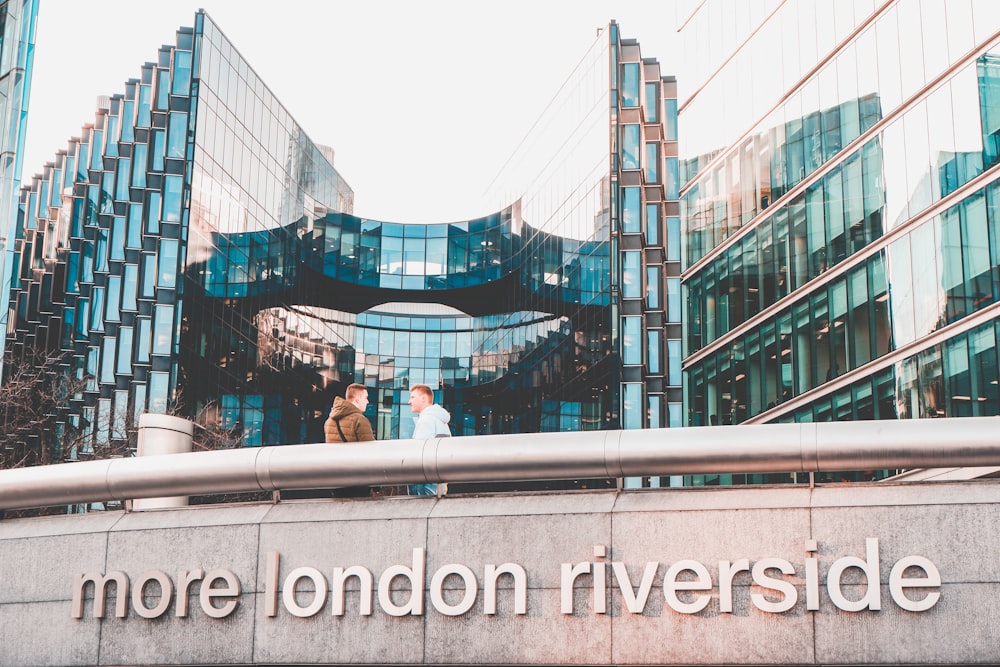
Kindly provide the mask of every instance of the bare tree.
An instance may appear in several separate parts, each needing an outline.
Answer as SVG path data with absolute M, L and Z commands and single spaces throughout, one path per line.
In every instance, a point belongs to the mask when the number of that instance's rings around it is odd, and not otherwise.
M 30 348 L 23 348 L 16 353 L 9 349 L 5 354 L 3 382 L 0 386 L 0 468 L 7 468 L 49 464 L 61 461 L 65 457 L 66 443 L 75 441 L 79 436 L 78 430 L 66 417 L 71 397 L 82 391 L 85 381 L 72 376 L 63 354 L 46 352 Z
M 16 350 L 10 349 L 5 352 L 3 381 L 0 385 L 0 469 L 43 465 L 83 459 L 101 459 L 133 456 L 137 450 L 138 422 L 131 407 L 124 415 L 100 415 L 101 423 L 87 424 L 78 417 L 71 417 L 75 405 L 82 405 L 87 387 L 87 378 L 74 374 L 66 353 L 44 351 L 20 345 Z M 201 408 L 194 419 L 193 450 L 201 451 L 237 448 L 245 444 L 242 428 L 223 428 L 217 404 L 210 403 Z M 118 503 L 93 505 L 8 512 L 7 517 L 80 511 L 109 507 L 119 507 Z M 230 494 L 192 498 L 193 502 L 225 502 L 270 498 L 270 493 Z M 168 407 L 168 414 L 190 418 L 182 413 L 177 400 Z
M 238 448 L 244 446 L 246 440 L 242 428 L 236 426 L 227 428 L 223 425 L 218 402 L 210 401 L 200 407 L 195 417 L 191 420 L 194 426 L 193 441 L 193 451 L 211 451 Z M 174 415 L 189 419 L 186 415 L 182 415 L 175 409 L 169 412 Z

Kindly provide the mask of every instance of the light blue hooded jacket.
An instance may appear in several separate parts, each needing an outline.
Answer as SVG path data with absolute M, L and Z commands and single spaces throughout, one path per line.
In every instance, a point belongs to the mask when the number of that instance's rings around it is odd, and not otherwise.
M 438 437 L 447 437 L 451 435 L 448 424 L 450 420 L 450 413 L 436 403 L 425 408 L 415 417 L 416 421 L 414 431 L 411 437 L 415 439 L 428 439 Z M 430 483 L 409 485 L 409 494 L 414 495 L 437 495 L 438 485 Z
M 417 416 L 412 438 L 417 439 L 425 439 L 452 435 L 449 428 L 450 413 L 439 405 L 435 404 L 431 405 L 423 409 Z

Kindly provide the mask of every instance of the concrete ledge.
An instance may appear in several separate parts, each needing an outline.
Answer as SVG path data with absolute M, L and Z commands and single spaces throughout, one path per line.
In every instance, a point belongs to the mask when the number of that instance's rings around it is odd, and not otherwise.
M 0 618 L 8 629 L 0 646 L 0 664 L 49 665 L 326 664 L 808 664 L 986 664 L 1000 661 L 1000 628 L 990 620 L 1000 613 L 1000 547 L 995 528 L 1000 502 L 1000 479 L 971 482 L 654 490 L 630 493 L 602 491 L 433 498 L 338 499 L 8 520 L 0 523 Z M 103 590 L 105 616 L 96 618 L 95 583 L 85 584 L 81 601 L 74 603 L 77 577 L 114 575 L 130 589 L 121 599 L 126 615 L 116 617 L 117 583 Z M 338 570 L 372 577 L 366 585 L 355 575 L 336 585 Z M 929 569 L 942 580 L 910 586 Z M 937 600 L 924 611 L 905 608 L 930 598 Z

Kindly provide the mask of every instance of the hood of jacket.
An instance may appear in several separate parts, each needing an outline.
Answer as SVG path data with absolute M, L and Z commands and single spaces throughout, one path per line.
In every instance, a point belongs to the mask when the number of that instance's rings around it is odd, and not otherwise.
M 352 414 L 363 414 L 356 406 L 342 397 L 338 396 L 335 399 L 330 415 L 331 418 L 336 419 L 341 419 Z
M 450 418 L 450 413 L 438 404 L 432 404 L 425 408 L 416 417 L 417 419 L 424 418 L 429 418 L 439 422 L 444 425 L 448 425 Z
M 415 425 L 412 437 L 416 439 L 427 438 L 431 438 L 439 436 L 451 435 L 448 425 L 450 418 L 449 412 L 436 404 L 432 404 L 415 415 Z

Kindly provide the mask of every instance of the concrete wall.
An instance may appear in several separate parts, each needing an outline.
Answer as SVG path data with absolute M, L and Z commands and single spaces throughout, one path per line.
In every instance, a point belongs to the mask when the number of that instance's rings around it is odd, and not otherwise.
M 588 492 L 467 497 L 298 501 L 0 521 L 0 665 L 139 665 L 339 663 L 445 664 L 1000 664 L 1000 481 L 981 481 L 790 488 L 689 489 L 623 493 Z M 374 594 L 371 615 L 360 615 L 357 580 L 349 580 L 344 616 L 333 616 L 331 594 L 315 615 L 297 618 L 288 610 L 307 607 L 317 597 L 308 578 L 302 579 L 290 606 L 268 584 L 269 553 L 279 553 L 279 583 L 300 567 L 313 568 L 329 582 L 335 567 L 363 566 L 372 572 L 376 589 L 388 567 L 414 566 L 414 549 L 425 549 L 423 613 L 391 616 Z M 145 574 L 169 578 L 175 589 L 184 572 L 226 570 L 239 580 L 240 594 L 207 601 L 213 610 L 235 601 L 232 613 L 210 618 L 201 605 L 202 580 L 187 585 L 189 615 L 179 617 L 176 591 L 161 617 L 143 619 L 135 608 L 156 609 L 161 588 L 155 581 L 128 602 L 125 618 L 115 617 L 115 585 L 108 586 L 104 618 L 95 618 L 93 585 L 85 586 L 80 618 L 73 618 L 74 579 L 80 574 L 122 571 L 134 582 Z M 843 611 L 831 599 L 826 577 L 835 561 L 873 566 L 865 539 L 878 540 L 879 610 Z M 765 558 L 786 559 L 795 574 L 766 573 L 794 585 L 797 602 L 785 612 L 762 611 L 751 596 L 779 603 L 788 595 L 754 583 L 748 571 L 733 576 L 731 612 L 722 611 L 718 562 L 747 558 L 750 567 Z M 906 556 L 921 556 L 941 573 L 942 585 L 907 589 L 906 598 L 918 601 L 939 592 L 939 601 L 925 611 L 906 611 L 895 602 L 888 585 L 893 564 Z M 711 590 L 676 593 L 681 605 L 709 596 L 703 610 L 684 614 L 669 606 L 663 583 L 668 567 L 685 559 L 702 563 L 712 576 Z M 526 614 L 516 614 L 512 577 L 500 577 L 496 615 L 484 614 L 484 565 L 519 564 L 527 575 Z M 592 574 L 576 577 L 570 614 L 561 612 L 562 564 L 593 562 L 605 573 L 607 613 L 595 613 Z M 453 616 L 441 612 L 459 606 L 467 591 L 459 575 L 445 577 L 437 608 L 430 593 L 434 573 L 450 564 L 466 565 L 474 574 L 479 588 L 469 611 Z M 612 561 L 623 562 L 635 596 L 647 567 L 656 569 L 642 613 L 628 612 Z M 846 567 L 839 587 L 848 601 L 872 601 L 862 567 Z M 391 604 L 402 608 L 413 599 L 405 576 L 392 577 Z M 809 593 L 808 558 L 816 558 L 819 584 Z M 277 607 L 274 616 L 266 614 L 270 598 Z M 694 572 L 685 569 L 676 579 L 691 579 Z M 927 573 L 911 567 L 908 577 Z

